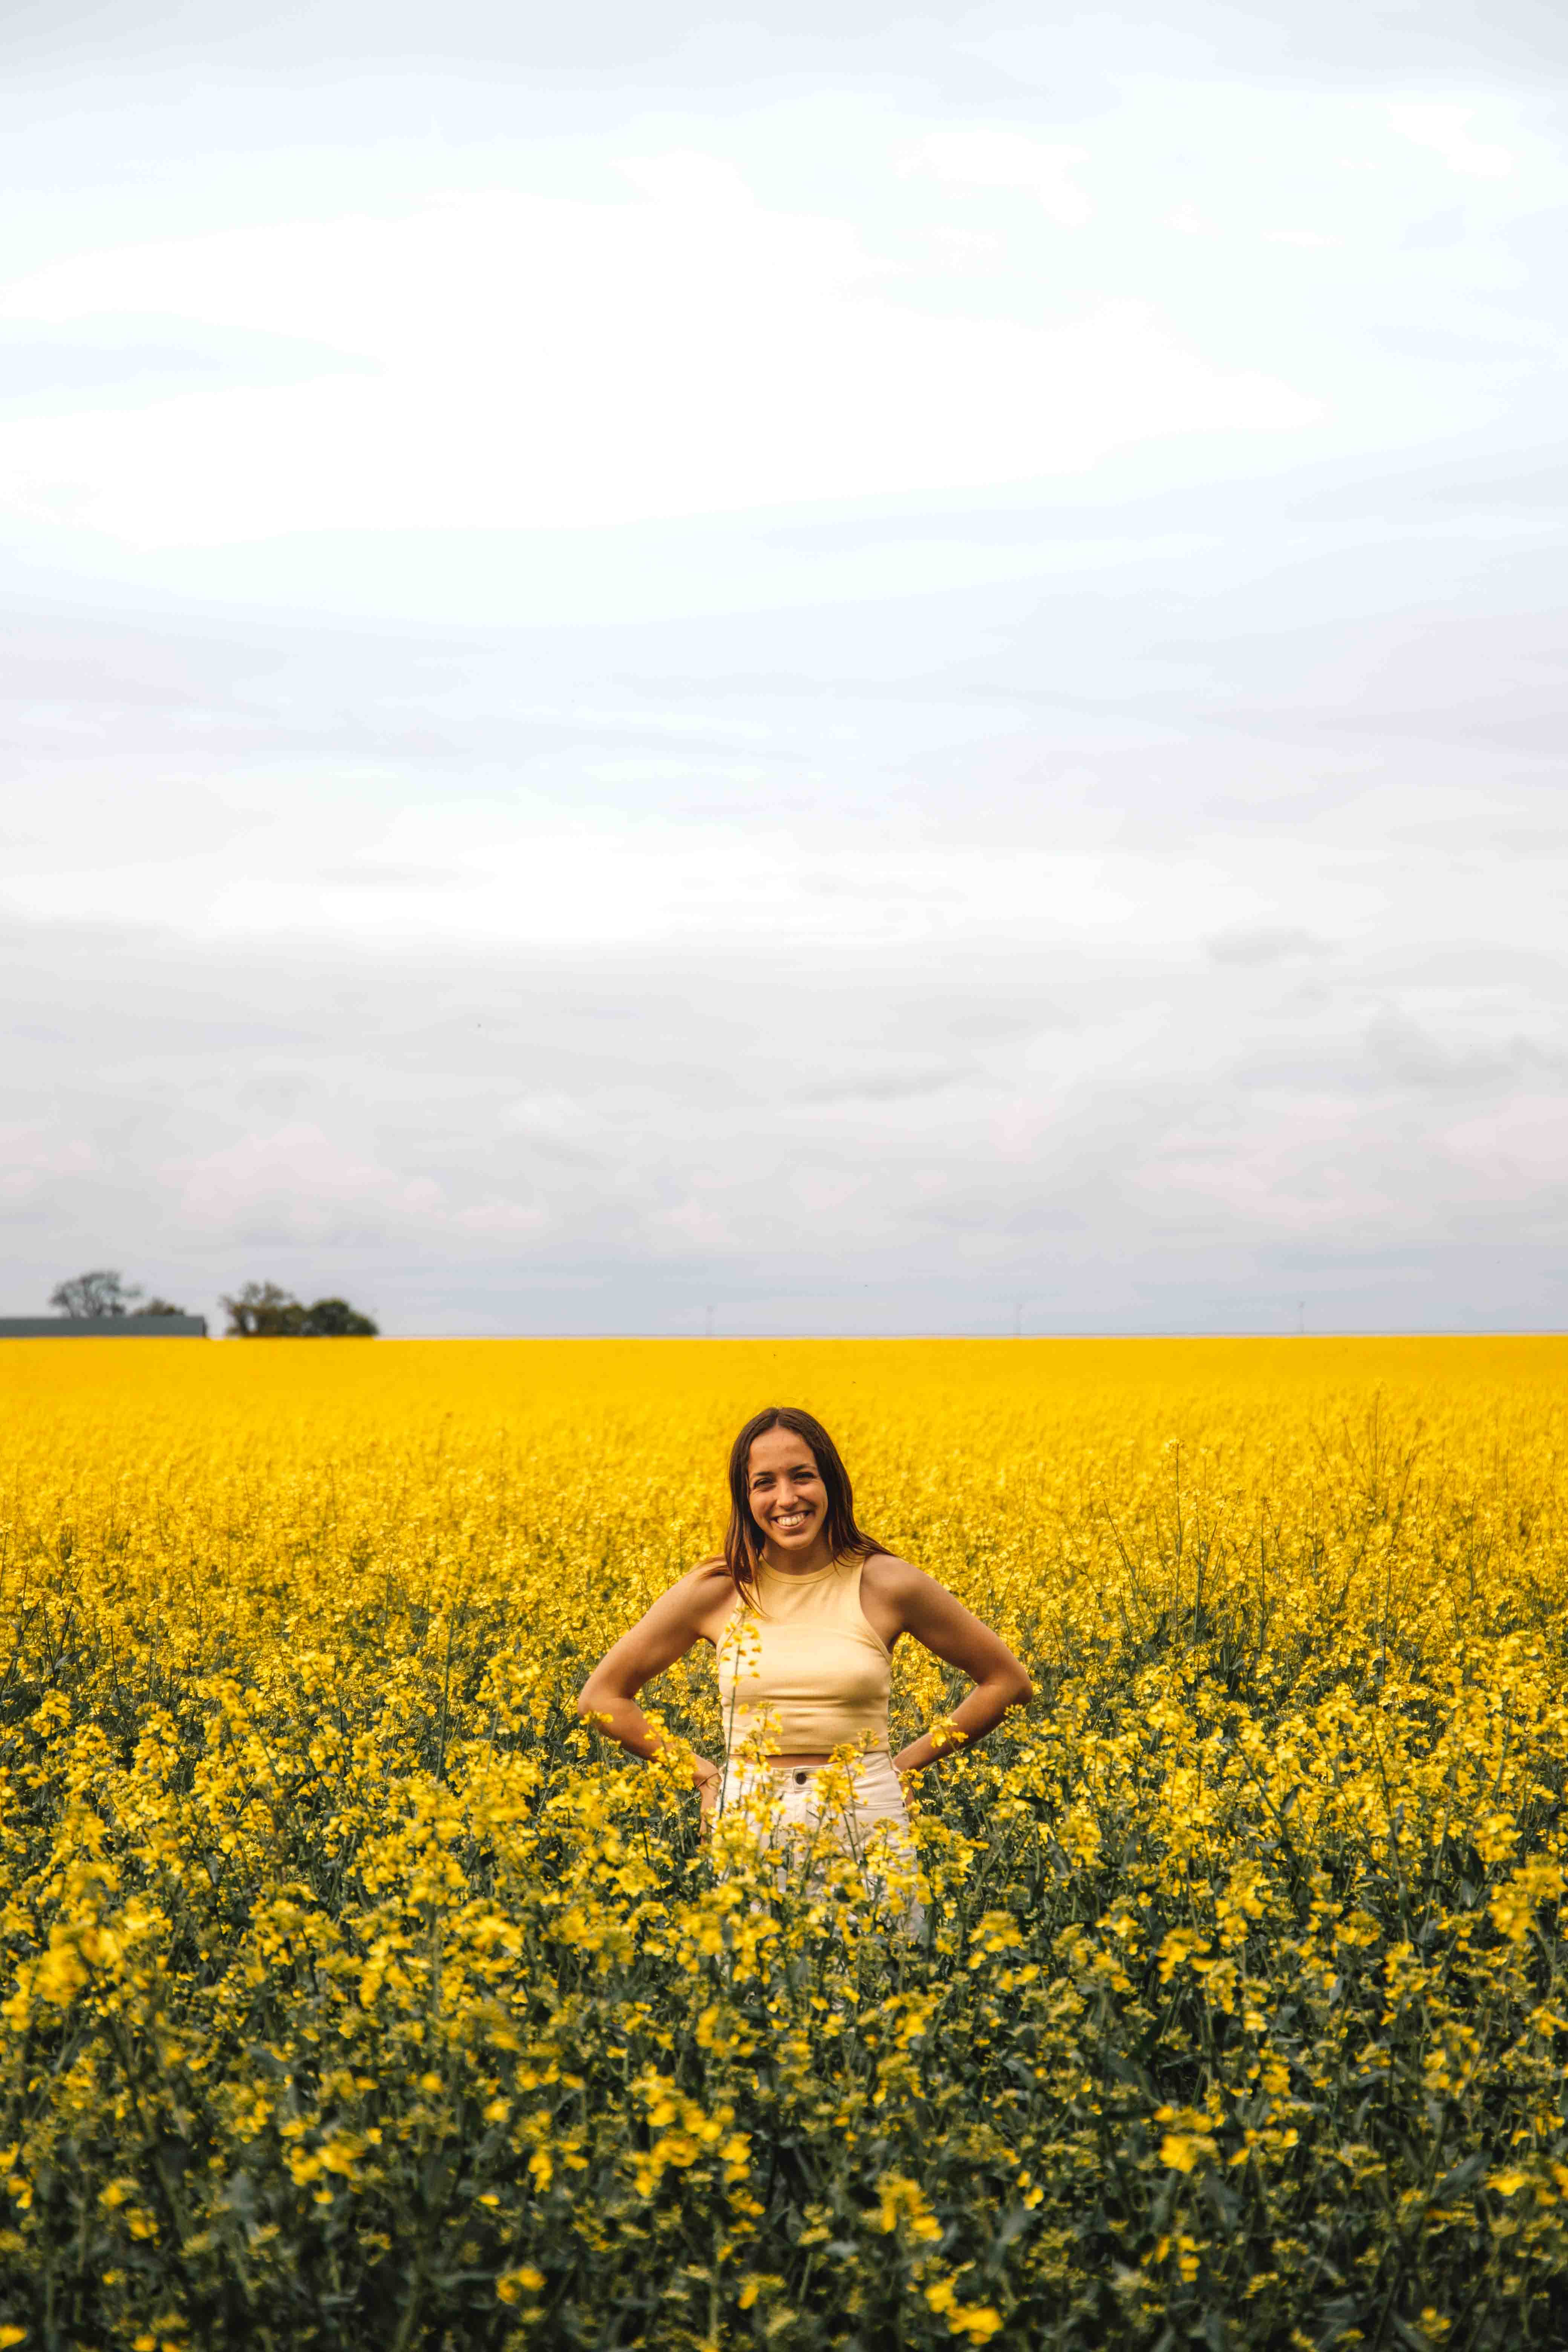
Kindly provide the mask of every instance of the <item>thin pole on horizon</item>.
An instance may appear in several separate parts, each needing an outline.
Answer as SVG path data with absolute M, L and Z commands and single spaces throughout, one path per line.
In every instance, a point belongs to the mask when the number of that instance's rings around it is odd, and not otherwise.
M 710 1305 L 705 1308 L 705 1339 L 711 1339 L 713 1336 L 714 1314 L 714 1307 Z

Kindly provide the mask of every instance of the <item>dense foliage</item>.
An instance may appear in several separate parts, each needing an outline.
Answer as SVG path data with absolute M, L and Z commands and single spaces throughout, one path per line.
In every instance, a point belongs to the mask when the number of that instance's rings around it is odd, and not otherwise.
M 1562 1341 L 239 1347 L 18 1342 L 0 1358 L 0 1498 L 7 1638 L 0 1696 L 0 2346 L 249 2348 L 890 2347 L 1522 2347 L 1568 2338 L 1568 1994 L 1561 1927 L 1565 1762 Z M 809 1403 L 841 1437 L 868 1524 L 989 1616 L 1033 1668 L 1040 1696 L 990 1745 L 927 1780 L 919 1824 L 931 1916 L 920 1945 L 833 1886 L 774 1887 L 743 1859 L 719 1876 L 677 1779 L 599 1749 L 572 1704 L 587 1663 L 721 1528 L 722 1447 L 742 1415 L 771 1397 Z M 655 1694 L 668 1722 L 711 1752 L 719 1727 L 710 1659 L 676 1667 Z M 898 1662 L 894 1727 L 905 1737 L 958 1695 L 919 1653 Z
M 331 1338 L 380 1336 L 375 1321 L 337 1296 L 320 1298 L 308 1305 L 271 1282 L 247 1282 L 237 1295 L 220 1299 L 227 1316 L 226 1336 L 232 1338 Z
M 179 1316 L 186 1310 L 159 1296 L 145 1297 L 139 1285 L 126 1285 L 118 1269 L 94 1269 L 59 1283 L 50 1294 L 49 1305 L 72 1320 L 113 1319 Z

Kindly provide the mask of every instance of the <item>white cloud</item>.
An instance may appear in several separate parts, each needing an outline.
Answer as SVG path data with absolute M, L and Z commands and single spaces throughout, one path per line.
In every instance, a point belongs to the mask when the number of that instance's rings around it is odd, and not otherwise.
M 1400 136 L 1438 155 L 1450 170 L 1462 176 L 1488 180 L 1508 179 L 1516 172 L 1516 159 L 1512 151 L 1500 143 L 1474 139 L 1469 129 L 1478 110 L 1459 102 L 1427 100 L 1394 102 L 1387 110 L 1390 124 Z
M 270 1130 L 247 1131 L 204 1156 L 172 1160 L 162 1173 L 177 1198 L 181 1215 L 195 1225 L 228 1231 L 256 1229 L 305 1242 L 330 1239 L 348 1227 L 384 1228 L 389 1220 L 399 1233 L 431 1216 L 442 1203 L 439 1189 L 431 1180 L 403 1175 L 349 1146 L 317 1121 L 297 1120 Z
M 24 1204 L 45 1201 L 59 1180 L 93 1174 L 102 1167 L 100 1156 L 84 1138 L 62 1138 L 42 1121 L 0 1125 L 0 1200 L 14 1211 Z
M 454 940 L 549 946 L 745 940 L 762 921 L 775 945 L 830 949 L 850 923 L 865 946 L 967 938 L 1190 939 L 1246 924 L 1258 912 L 1254 892 L 1205 856 L 1102 851 L 1075 841 L 990 843 L 920 837 L 919 830 L 816 816 L 805 831 L 773 815 L 726 823 L 652 815 L 586 824 L 540 811 L 520 818 L 494 807 L 430 808 L 392 818 L 376 845 L 388 878 L 369 889 L 333 877 L 354 810 L 323 811 L 321 841 L 307 845 L 285 828 L 264 856 L 248 844 L 241 855 L 90 870 L 88 860 L 56 847 L 53 873 L 0 877 L 0 903 L 32 916 L 112 918 L 132 904 L 141 918 L 211 938 L 289 936 L 379 942 Z
M 1298 1095 L 1250 1118 L 1231 1103 L 1219 1119 L 1176 1119 L 1154 1138 L 1131 1175 L 1131 1189 L 1152 1207 L 1196 1202 L 1256 1230 L 1307 1240 L 1388 1222 L 1398 1213 L 1386 1164 L 1386 1146 L 1352 1097 Z
M 1089 156 L 1082 146 L 1050 144 L 993 124 L 934 131 L 909 152 L 900 165 L 904 172 L 928 174 L 949 186 L 1009 191 L 1027 196 L 1058 226 L 1082 228 L 1094 217 L 1094 205 L 1075 176 Z
M 455 1212 L 446 1223 L 458 1234 L 498 1240 L 536 1240 L 551 1222 L 544 1211 L 538 1206 L 496 1198 Z
M 847 226 L 763 207 L 729 172 L 659 158 L 637 202 L 590 204 L 506 193 L 455 198 L 397 219 L 287 224 L 83 256 L 13 282 L 0 299 L 0 316 L 49 322 L 152 314 L 331 343 L 375 365 L 287 385 L 183 388 L 149 405 L 17 418 L 0 436 L 0 503 L 23 519 L 102 533 L 142 548 L 215 545 L 300 530 L 588 528 L 628 520 L 1073 475 L 1119 448 L 1187 435 L 1300 433 L 1321 414 L 1315 399 L 1258 368 L 1215 363 L 1144 300 L 1075 299 L 1039 319 L 937 315 L 904 300 L 893 272 Z
M 1441 1145 L 1465 1169 L 1483 1180 L 1489 1197 L 1517 1201 L 1540 1200 L 1544 1192 L 1568 1203 L 1568 1090 L 1561 1087 L 1552 1093 L 1523 1090 L 1490 1106 L 1482 1115 L 1457 1121 L 1442 1131 Z

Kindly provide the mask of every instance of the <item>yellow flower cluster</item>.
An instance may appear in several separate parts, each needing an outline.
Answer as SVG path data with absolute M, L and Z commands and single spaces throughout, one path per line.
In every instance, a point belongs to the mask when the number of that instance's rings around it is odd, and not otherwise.
M 0 1353 L 0 2342 L 68 2352 L 360 2352 L 923 2346 L 1508 2348 L 1568 2338 L 1568 1984 L 1561 1914 L 1568 1862 L 1567 1342 L 1474 1341 L 325 1344 L 15 1343 Z M 865 1525 L 982 1612 L 1028 1664 L 1039 1696 L 987 1745 L 925 1777 L 916 1811 L 926 1927 L 916 1941 L 849 1867 L 782 1869 L 730 1826 L 717 1869 L 678 1751 L 645 1769 L 582 1728 L 574 1700 L 592 1661 L 722 1530 L 722 1456 L 738 1422 L 766 1401 L 806 1403 L 840 1440 Z M 668 1728 L 711 1755 L 721 1746 L 711 1656 L 680 1661 L 648 1696 Z M 950 1715 L 959 1679 L 918 1650 L 895 1661 L 895 1737 Z

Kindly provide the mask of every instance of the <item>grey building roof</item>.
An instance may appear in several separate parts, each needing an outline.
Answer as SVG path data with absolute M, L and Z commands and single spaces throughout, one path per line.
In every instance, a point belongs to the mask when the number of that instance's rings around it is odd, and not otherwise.
M 207 1337 L 206 1318 L 190 1315 L 157 1316 L 127 1316 L 112 1318 L 26 1317 L 0 1318 L 0 1339 L 49 1338 Z

